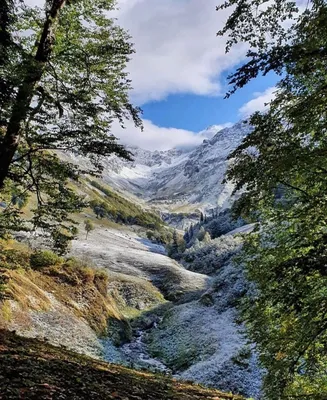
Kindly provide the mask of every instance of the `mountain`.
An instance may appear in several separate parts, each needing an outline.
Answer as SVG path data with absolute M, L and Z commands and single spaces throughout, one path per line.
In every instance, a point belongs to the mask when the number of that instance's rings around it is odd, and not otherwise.
M 223 184 L 222 181 L 228 164 L 227 156 L 242 140 L 249 132 L 251 128 L 242 122 L 240 122 L 231 127 L 220 130 L 212 136 L 214 130 L 219 128 L 214 126 L 207 129 L 207 136 L 204 131 L 199 134 L 205 137 L 212 137 L 204 140 L 202 144 L 194 149 L 173 149 L 165 151 L 150 151 L 135 147 L 128 147 L 135 159 L 131 162 L 124 161 L 115 156 L 111 157 L 104 162 L 103 180 L 114 188 L 129 194 L 135 195 L 149 204 L 158 208 L 162 211 L 189 212 L 199 209 L 208 209 L 218 207 L 226 208 L 230 203 L 230 197 L 233 188 L 231 184 Z
M 232 236 L 240 230 L 237 224 L 230 224 L 228 212 L 207 216 L 206 222 L 199 224 L 197 208 L 202 210 L 220 205 L 224 208 L 230 204 L 232 187 L 221 183 L 228 163 L 227 156 L 249 132 L 249 128 L 240 122 L 233 127 L 221 130 L 194 149 L 173 149 L 166 151 L 150 151 L 135 147 L 129 148 L 135 157 L 131 163 L 112 156 L 105 161 L 103 179 L 85 177 L 70 186 L 91 201 L 90 206 L 74 217 L 80 225 L 78 237 L 71 244 L 69 257 L 64 258 L 42 249 L 48 238 L 21 233 L 15 237 L 22 243 L 11 240 L 0 242 L 0 359 L 1 355 L 1 329 L 13 331 L 24 337 L 47 338 L 45 354 L 51 354 L 50 344 L 66 346 L 70 350 L 99 359 L 137 369 L 173 374 L 174 379 L 183 379 L 256 399 L 260 398 L 262 374 L 254 348 L 249 342 L 238 322 L 239 316 L 235 306 L 249 287 L 240 268 L 235 268 L 231 260 L 242 244 L 240 238 Z M 188 226 L 190 219 L 194 224 L 184 247 L 178 246 L 178 257 L 170 258 L 158 238 L 173 238 L 172 229 L 162 223 L 155 213 L 150 213 L 145 209 L 153 206 L 158 210 L 167 224 L 182 229 Z M 86 219 L 92 222 L 94 229 L 86 238 L 83 223 Z M 65 154 L 64 156 L 84 167 L 89 166 L 84 159 Z M 154 392 L 148 397 L 146 392 L 134 398 L 163 399 Z M 109 398 L 125 398 L 128 394 L 124 392 Z M 241 229 L 245 233 L 253 228 L 248 226 Z M 207 230 L 201 239 L 201 229 Z M 121 372 L 124 380 L 124 370 L 116 366 Z M 104 214 L 96 211 L 100 207 Z

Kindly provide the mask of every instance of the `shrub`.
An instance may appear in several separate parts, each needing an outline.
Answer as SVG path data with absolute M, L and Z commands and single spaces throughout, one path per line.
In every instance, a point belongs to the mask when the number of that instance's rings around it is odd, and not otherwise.
M 49 250 L 39 250 L 35 252 L 30 256 L 30 264 L 33 269 L 37 269 L 44 268 L 52 266 L 56 264 L 60 261 L 60 257 L 51 251 Z
M 4 249 L 0 248 L 0 267 L 8 269 L 26 268 L 29 264 L 29 259 L 30 257 L 28 252 L 20 251 L 14 249 L 8 248 L 10 249 Z

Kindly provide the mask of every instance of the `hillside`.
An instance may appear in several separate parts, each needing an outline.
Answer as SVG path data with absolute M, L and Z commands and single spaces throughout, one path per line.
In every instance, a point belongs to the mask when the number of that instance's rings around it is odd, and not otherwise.
M 113 157 L 107 160 L 104 165 L 103 179 L 114 187 L 131 193 L 156 206 L 162 211 L 193 211 L 199 207 L 204 209 L 230 206 L 230 198 L 233 187 L 222 182 L 228 164 L 227 156 L 241 141 L 250 131 L 250 127 L 241 122 L 233 126 L 216 132 L 210 139 L 205 139 L 202 144 L 191 150 L 173 150 L 149 152 L 139 148 L 129 148 L 134 155 L 134 162 L 125 162 Z M 213 128 L 208 128 L 211 133 Z
M 216 390 L 210 390 L 178 381 L 162 375 L 134 371 L 126 368 L 93 360 L 84 356 L 77 355 L 62 348 L 58 348 L 37 340 L 23 338 L 3 330 L 0 333 L 0 398 L 8 400 L 13 399 L 38 399 L 87 400 L 91 399 L 96 400 L 179 400 L 241 400 L 241 397 L 223 393 Z
M 238 272 L 228 267 L 228 255 L 234 248 L 233 239 L 219 239 L 214 250 L 215 255 L 204 257 L 204 265 L 209 257 L 216 266 L 216 270 L 210 269 L 210 276 L 206 275 L 207 267 L 201 265 L 185 268 L 174 260 L 164 255 L 162 247 L 140 237 L 134 232 L 126 228 L 122 231 L 98 225 L 86 241 L 84 233 L 72 244 L 72 253 L 80 258 L 45 257 L 43 252 L 30 250 L 26 246 L 12 241 L 2 244 L 0 265 L 2 296 L 0 302 L 0 326 L 25 337 L 46 338 L 50 344 L 64 345 L 70 350 L 109 362 L 134 368 L 171 373 L 178 379 L 184 379 L 228 392 L 256 398 L 260 390 L 260 374 L 255 357 L 247 350 L 246 339 L 239 330 L 235 303 L 245 286 Z
M 222 181 L 228 164 L 227 157 L 231 152 L 251 130 L 249 126 L 240 122 L 231 127 L 219 130 L 213 126 L 200 134 L 204 139 L 202 144 L 192 149 L 173 149 L 165 151 L 151 151 L 136 147 L 127 147 L 133 155 L 134 161 L 125 161 L 113 155 L 103 161 L 103 181 L 115 189 L 139 202 L 148 206 L 155 207 L 161 212 L 191 212 L 199 208 L 206 209 L 221 207 L 228 207 L 230 203 L 230 198 L 233 188 L 230 184 L 223 184 Z M 86 160 L 71 154 L 62 156 L 83 166 L 87 165 Z

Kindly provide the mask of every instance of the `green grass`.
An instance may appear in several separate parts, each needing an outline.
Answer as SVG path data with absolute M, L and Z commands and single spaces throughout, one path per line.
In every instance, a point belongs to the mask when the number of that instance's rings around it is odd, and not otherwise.
M 100 199 L 95 199 L 91 201 L 91 206 L 94 212 L 100 217 L 106 217 L 115 221 L 131 225 L 137 225 L 152 229 L 160 229 L 164 224 L 158 215 L 148 211 L 144 210 L 138 205 L 128 200 L 116 193 L 108 187 L 93 180 L 89 182 L 97 191 L 93 190 L 96 195 L 99 190 L 104 196 Z

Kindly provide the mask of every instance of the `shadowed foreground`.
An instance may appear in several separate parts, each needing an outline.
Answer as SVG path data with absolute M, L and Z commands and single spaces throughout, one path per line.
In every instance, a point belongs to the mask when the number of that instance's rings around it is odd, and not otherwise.
M 7 331 L 0 330 L 0 399 L 88 399 L 141 400 L 194 400 L 198 399 L 219 400 L 241 400 L 241 397 L 222 393 L 215 390 L 208 390 L 201 387 L 178 381 L 162 375 L 155 375 L 97 361 L 48 344 L 48 343 L 32 339 L 23 338 Z

